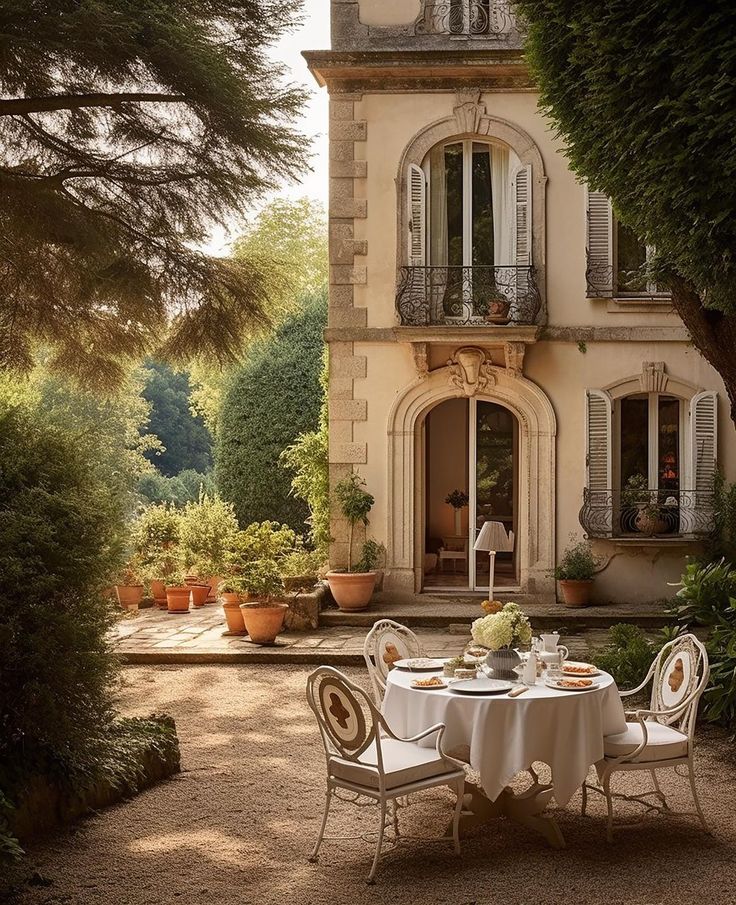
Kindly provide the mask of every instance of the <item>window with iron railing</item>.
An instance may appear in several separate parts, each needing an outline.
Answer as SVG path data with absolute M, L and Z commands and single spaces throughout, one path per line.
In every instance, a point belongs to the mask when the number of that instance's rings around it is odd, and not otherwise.
M 457 36 L 480 37 L 506 36 L 518 30 L 518 23 L 509 0 L 425 0 L 423 15 L 417 28 L 417 33 L 438 34 L 445 34 Z

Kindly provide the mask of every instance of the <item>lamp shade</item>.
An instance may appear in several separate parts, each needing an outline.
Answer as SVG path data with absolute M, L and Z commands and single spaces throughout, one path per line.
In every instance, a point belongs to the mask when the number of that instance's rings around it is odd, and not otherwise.
M 509 552 L 513 551 L 513 533 L 510 538 L 502 522 L 498 521 L 486 521 L 482 526 L 479 534 L 474 544 L 474 550 L 479 551 Z

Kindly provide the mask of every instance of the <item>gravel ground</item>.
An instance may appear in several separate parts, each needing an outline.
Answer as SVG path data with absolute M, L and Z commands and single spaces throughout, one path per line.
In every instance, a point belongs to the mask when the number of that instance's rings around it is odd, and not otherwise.
M 365 884 L 372 848 L 363 841 L 325 842 L 318 865 L 306 861 L 317 831 L 324 793 L 324 761 L 314 721 L 303 696 L 307 667 L 247 666 L 177 667 L 127 667 L 121 709 L 134 716 L 165 710 L 177 719 L 184 773 L 123 804 L 112 808 L 32 847 L 25 862 L 10 872 L 11 887 L 0 899 L 9 903 L 53 903 L 127 905 L 220 903 L 224 905 L 333 905 L 390 902 L 399 905 L 571 904 L 580 905 L 671 905 L 708 898 L 709 905 L 736 903 L 736 748 L 717 730 L 702 728 L 697 764 L 704 805 L 715 833 L 709 838 L 691 821 L 653 817 L 618 833 L 614 845 L 606 844 L 602 802 L 594 798 L 589 818 L 579 816 L 579 794 L 558 817 L 569 846 L 565 851 L 550 851 L 540 838 L 518 826 L 500 820 L 464 842 L 460 860 L 446 844 L 409 842 L 383 859 L 375 888 Z M 442 830 L 450 813 L 451 795 L 440 789 L 415 796 L 416 803 L 402 813 L 403 832 L 420 836 Z M 374 811 L 344 805 L 333 811 L 332 832 L 368 831 L 373 825 Z M 674 807 L 690 810 L 686 782 L 672 774 L 662 781 Z M 635 790 L 638 779 L 629 773 L 617 781 L 628 791 Z M 623 805 L 621 816 L 639 816 L 633 805 Z M 361 681 L 362 670 L 346 670 Z

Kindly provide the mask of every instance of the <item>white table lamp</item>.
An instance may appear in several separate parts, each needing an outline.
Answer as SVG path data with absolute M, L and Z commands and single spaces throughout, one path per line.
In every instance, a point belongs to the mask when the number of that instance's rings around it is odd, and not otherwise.
M 497 552 L 512 552 L 514 548 L 514 540 L 513 531 L 508 535 L 502 521 L 485 521 L 474 544 L 474 551 L 484 551 L 489 553 L 489 600 L 493 600 L 494 590 L 495 564 L 495 556 Z

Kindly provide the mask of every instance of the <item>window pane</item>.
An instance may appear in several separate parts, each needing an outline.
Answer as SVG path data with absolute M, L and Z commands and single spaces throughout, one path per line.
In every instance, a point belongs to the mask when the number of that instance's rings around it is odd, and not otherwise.
M 477 405 L 476 428 L 477 463 L 476 468 L 476 531 L 480 530 L 485 521 L 489 520 L 502 522 L 507 532 L 514 528 L 514 484 L 515 478 L 514 455 L 516 420 L 510 411 L 495 403 L 479 401 Z M 476 583 L 480 586 L 486 585 L 489 579 L 489 558 L 487 553 L 479 552 L 476 558 Z M 512 553 L 499 553 L 497 559 L 498 576 L 511 575 L 513 557 Z
M 649 443 L 649 401 L 647 396 L 642 397 L 626 397 L 621 400 L 621 447 L 620 451 L 621 471 L 621 487 L 624 488 L 629 479 L 638 475 L 648 481 Z
M 447 263 L 451 265 L 463 265 L 463 151 L 462 144 L 454 144 L 445 147 L 445 174 L 447 197 L 447 242 L 448 252 Z
M 493 208 L 491 182 L 491 149 L 489 145 L 474 143 L 472 157 L 472 230 L 472 265 L 494 265 Z
M 616 223 L 617 247 L 617 287 L 619 291 L 628 292 L 646 292 L 647 284 L 643 269 L 646 262 L 646 246 L 635 235 L 630 229 L 622 224 Z
M 659 446 L 658 455 L 658 476 L 660 489 L 679 490 L 680 486 L 680 401 L 674 397 L 660 396 L 658 400 L 658 442 Z

